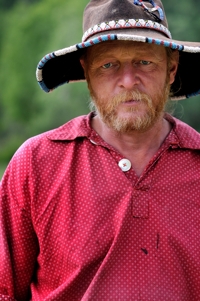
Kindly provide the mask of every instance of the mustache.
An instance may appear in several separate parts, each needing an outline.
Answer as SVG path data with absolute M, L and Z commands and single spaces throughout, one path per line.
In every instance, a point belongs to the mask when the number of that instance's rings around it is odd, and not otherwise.
M 118 94 L 113 97 L 112 97 L 111 101 L 112 105 L 116 106 L 122 103 L 134 100 L 134 101 L 138 102 L 142 102 L 146 103 L 150 105 L 152 104 L 152 99 L 145 93 L 141 92 L 138 90 L 134 90 L 130 91 L 125 91 Z

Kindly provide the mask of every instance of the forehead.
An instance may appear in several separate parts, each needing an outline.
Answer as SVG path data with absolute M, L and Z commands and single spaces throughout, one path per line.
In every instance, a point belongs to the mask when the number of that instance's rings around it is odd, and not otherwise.
M 163 59 L 166 55 L 166 50 L 164 46 L 160 46 L 141 42 L 127 41 L 109 41 L 107 42 L 103 42 L 99 44 L 95 45 L 92 46 L 87 49 L 87 54 L 90 60 L 103 59 L 104 57 L 113 56 L 123 55 L 123 56 L 127 55 L 131 55 L 140 56 L 145 55 L 157 57 Z

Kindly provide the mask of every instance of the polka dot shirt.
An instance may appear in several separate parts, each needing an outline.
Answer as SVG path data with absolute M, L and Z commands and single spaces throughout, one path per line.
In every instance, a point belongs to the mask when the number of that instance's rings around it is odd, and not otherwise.
M 166 117 L 174 126 L 160 148 L 146 167 L 141 176 L 137 177 L 133 169 L 125 171 L 119 163 L 124 157 L 108 144 L 102 140 L 90 126 L 92 115 L 77 117 L 59 128 L 29 139 L 19 148 L 8 166 L 0 185 L 0 301 L 23 301 L 27 300 L 38 301 L 123 301 L 200 301 L 200 135 L 187 125 L 168 115 Z

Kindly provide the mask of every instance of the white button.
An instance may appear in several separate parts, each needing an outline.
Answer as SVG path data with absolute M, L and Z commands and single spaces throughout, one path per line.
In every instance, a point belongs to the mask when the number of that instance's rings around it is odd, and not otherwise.
M 131 169 L 131 162 L 127 159 L 123 159 L 119 161 L 118 165 L 121 169 L 121 170 L 125 172 Z
M 91 139 L 90 138 L 90 142 L 95 145 L 97 145 L 97 143 Z

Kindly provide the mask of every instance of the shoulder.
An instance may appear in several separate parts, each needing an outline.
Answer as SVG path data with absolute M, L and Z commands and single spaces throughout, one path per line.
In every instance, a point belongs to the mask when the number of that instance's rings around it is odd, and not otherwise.
M 90 115 L 85 115 L 74 118 L 65 124 L 57 128 L 40 134 L 30 138 L 23 143 L 18 149 L 15 153 L 8 166 L 7 171 L 16 173 L 17 170 L 20 170 L 20 173 L 30 173 L 32 168 L 37 169 L 41 166 L 45 166 L 49 162 L 60 160 L 65 157 L 67 153 L 73 145 L 73 141 L 79 141 L 80 139 L 77 140 L 76 138 L 86 136 L 90 130 L 89 123 Z
M 57 145 L 59 144 L 54 142 L 60 142 L 67 141 L 69 142 L 79 137 L 87 136 L 90 130 L 89 123 L 90 116 L 88 115 L 83 115 L 72 119 L 63 125 L 57 128 L 40 134 L 30 138 L 23 143 L 19 148 L 16 153 L 16 154 L 20 153 L 24 153 L 24 151 L 35 151 L 39 152 L 42 148 L 48 149 L 48 147 L 52 147 Z

